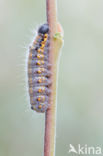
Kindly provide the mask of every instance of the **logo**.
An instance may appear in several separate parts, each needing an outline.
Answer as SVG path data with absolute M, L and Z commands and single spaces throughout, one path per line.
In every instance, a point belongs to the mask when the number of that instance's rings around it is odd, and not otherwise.
M 69 146 L 68 154 L 74 154 L 72 153 L 79 155 L 83 154 L 87 155 L 85 154 L 90 155 L 98 155 L 103 154 L 102 152 L 102 148 L 98 146 L 97 147 L 91 146 L 90 147 L 86 145 L 88 144 L 83 145 L 85 146 L 81 146 L 80 144 L 78 144 L 76 149 L 71 143 Z

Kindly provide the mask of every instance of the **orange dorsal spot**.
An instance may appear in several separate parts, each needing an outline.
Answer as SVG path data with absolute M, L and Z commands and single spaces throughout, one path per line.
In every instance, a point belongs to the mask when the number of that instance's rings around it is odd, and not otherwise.
M 41 87 L 39 90 L 38 88 L 38 92 L 41 93 L 42 91 Z
M 42 44 L 41 47 L 42 50 L 45 46 L 45 44 Z
M 37 58 L 40 59 L 40 58 L 44 58 L 44 55 L 40 54 L 37 54 Z
M 44 83 L 45 82 L 45 78 L 44 77 L 40 77 L 42 78 L 39 78 L 38 83 Z
M 47 38 L 48 36 L 48 34 L 46 34 L 45 33 L 44 38 Z
M 37 63 L 35 64 L 39 65 L 43 65 L 44 63 L 44 61 L 37 61 Z
M 36 51 L 40 53 L 40 52 L 43 53 L 44 52 L 42 48 L 41 50 L 40 48 Z
M 45 71 L 44 68 L 41 68 L 36 72 L 40 74 L 41 73 Z
M 39 62 L 38 60 L 37 65 L 41 65 L 40 60 Z
M 39 52 L 40 52 L 40 48 L 36 51 Z
M 47 40 L 47 38 L 44 38 L 44 42 L 48 41 Z
M 39 74 L 43 71 L 40 70 L 38 70 L 37 73 Z
M 41 103 L 38 107 L 40 110 L 42 107 Z
M 39 97 L 38 96 L 37 101 L 41 101 L 41 97 Z
M 42 83 L 42 79 L 41 78 L 37 81 L 40 83 Z
M 39 91 L 37 92 L 41 93 L 45 92 L 45 87 L 43 87 L 37 90 Z
M 45 96 L 41 96 L 43 97 L 39 97 L 38 96 L 37 101 L 41 101 L 44 102 L 45 100 Z
M 45 43 L 47 40 L 47 38 L 44 38 L 42 42 L 42 44 L 46 44 Z

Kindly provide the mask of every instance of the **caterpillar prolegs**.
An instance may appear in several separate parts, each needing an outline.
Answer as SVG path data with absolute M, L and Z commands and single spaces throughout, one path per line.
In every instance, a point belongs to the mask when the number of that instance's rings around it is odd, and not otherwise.
M 50 67 L 51 69 L 51 65 L 49 62 L 49 28 L 48 24 L 44 24 L 39 27 L 37 36 L 36 37 L 32 44 L 33 45 L 29 48 L 28 65 L 28 78 L 29 92 L 31 108 L 32 109 L 38 112 L 45 112 L 47 109 L 49 105 L 49 99 L 51 92 L 50 87 L 51 83 L 52 83 L 50 78 L 51 76 L 51 72 Z

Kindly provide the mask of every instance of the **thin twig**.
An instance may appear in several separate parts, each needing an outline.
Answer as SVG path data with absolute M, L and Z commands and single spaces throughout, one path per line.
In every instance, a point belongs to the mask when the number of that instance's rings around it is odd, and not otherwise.
M 51 79 L 53 83 L 52 84 L 51 89 L 52 93 L 50 99 L 50 106 L 48 110 L 46 111 L 45 120 L 45 130 L 44 147 L 44 156 L 54 156 L 55 154 L 55 144 L 56 128 L 56 92 L 57 86 L 56 88 L 57 71 L 57 63 L 59 52 L 58 54 L 59 49 L 60 51 L 61 43 L 57 41 L 59 40 L 54 40 L 53 36 L 56 34 L 58 28 L 57 27 L 57 21 L 56 4 L 56 0 L 46 0 L 47 14 L 47 21 L 49 25 L 50 31 L 50 48 L 49 55 L 50 53 L 50 58 L 49 60 L 52 65 L 52 67 L 51 72 L 52 70 L 52 75 Z

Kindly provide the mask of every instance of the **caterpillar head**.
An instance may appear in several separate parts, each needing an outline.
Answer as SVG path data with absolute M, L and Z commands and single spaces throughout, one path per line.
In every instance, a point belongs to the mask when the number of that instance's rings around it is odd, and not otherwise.
M 48 24 L 44 24 L 40 26 L 38 30 L 38 33 L 44 34 L 49 32 L 49 25 Z

